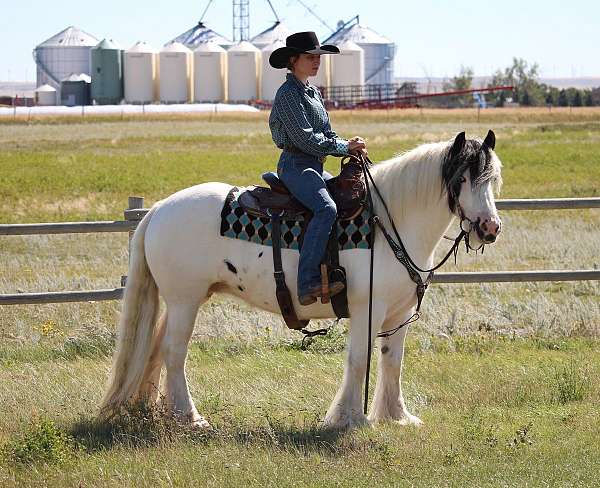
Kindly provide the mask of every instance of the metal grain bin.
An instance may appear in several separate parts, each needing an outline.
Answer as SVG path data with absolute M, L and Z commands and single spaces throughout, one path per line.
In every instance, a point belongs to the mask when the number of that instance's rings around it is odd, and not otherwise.
M 57 90 L 53 87 L 47 84 L 45 84 L 35 89 L 35 99 L 36 105 L 41 106 L 53 106 L 57 104 Z
M 61 81 L 61 105 L 71 106 L 89 105 L 91 100 L 90 93 L 91 78 L 85 74 L 73 74 Z
M 111 40 L 105 39 L 91 50 L 91 65 L 92 69 L 91 78 L 91 97 L 93 102 L 102 105 L 115 105 L 120 103 L 123 98 L 123 66 L 122 55 L 123 51 L 120 46 Z

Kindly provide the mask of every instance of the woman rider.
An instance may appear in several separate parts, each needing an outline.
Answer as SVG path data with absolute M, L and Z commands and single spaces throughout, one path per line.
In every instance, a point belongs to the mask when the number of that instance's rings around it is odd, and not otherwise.
M 300 255 L 298 274 L 298 297 L 301 305 L 308 305 L 315 302 L 322 293 L 320 270 L 320 264 L 324 255 L 329 235 L 337 214 L 336 206 L 327 190 L 325 181 L 333 177 L 322 168 L 327 155 L 342 156 L 352 153 L 366 152 L 366 143 L 359 136 L 348 140 L 340 138 L 332 129 L 321 95 L 317 89 L 308 83 L 308 77 L 317 75 L 321 54 L 338 54 L 340 49 L 332 45 L 320 45 L 314 32 L 300 32 L 287 37 L 286 46 L 273 51 L 269 59 L 270 65 L 277 69 L 287 68 L 290 72 L 276 94 L 269 120 L 273 141 L 282 151 L 277 168 L 279 177 L 289 190 L 301 203 L 312 211 L 313 215 L 306 230 Z M 329 286 L 329 295 L 333 296 L 343 290 L 344 285 L 340 282 L 332 282 Z

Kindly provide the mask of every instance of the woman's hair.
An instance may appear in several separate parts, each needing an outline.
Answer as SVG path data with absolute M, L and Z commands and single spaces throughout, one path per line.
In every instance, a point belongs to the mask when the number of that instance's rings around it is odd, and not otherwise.
M 288 70 L 293 72 L 293 65 L 298 58 L 299 58 L 299 54 L 294 54 L 296 55 L 291 55 L 288 59 L 287 64 L 287 68 Z

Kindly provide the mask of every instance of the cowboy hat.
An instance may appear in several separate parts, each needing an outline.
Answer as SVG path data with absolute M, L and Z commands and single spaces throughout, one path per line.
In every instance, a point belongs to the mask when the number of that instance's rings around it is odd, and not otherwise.
M 290 56 L 302 53 L 319 54 L 338 54 L 340 51 L 335 45 L 320 45 L 316 34 L 311 31 L 294 33 L 286 38 L 286 46 L 277 49 L 272 52 L 269 58 L 269 62 L 271 66 L 277 69 L 286 68 Z

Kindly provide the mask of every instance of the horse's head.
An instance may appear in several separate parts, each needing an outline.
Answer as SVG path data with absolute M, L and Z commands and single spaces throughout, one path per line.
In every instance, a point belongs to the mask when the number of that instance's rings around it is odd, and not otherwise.
M 490 130 L 483 142 L 478 140 L 466 139 L 464 131 L 457 135 L 447 152 L 442 167 L 442 175 L 443 189 L 447 194 L 449 210 L 461 219 L 461 227 L 469 233 L 469 241 L 480 245 L 494 242 L 501 230 L 501 221 L 497 213 L 494 196 L 494 190 L 500 188 L 502 182 L 500 173 L 501 163 L 494 151 L 495 143 L 495 134 Z

